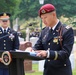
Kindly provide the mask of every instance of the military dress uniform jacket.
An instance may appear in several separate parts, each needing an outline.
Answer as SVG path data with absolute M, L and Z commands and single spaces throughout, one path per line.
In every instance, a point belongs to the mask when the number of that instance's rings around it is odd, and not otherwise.
M 16 51 L 14 50 L 19 49 L 19 41 L 18 37 L 17 32 L 16 32 L 10 28 L 8 28 L 8 29 L 5 34 L 0 26 L 0 50 L 7 51 L 13 50 Z M 1 68 L 6 67 L 8 66 L 3 65 L 5 64 L 0 63 L 0 68 L 3 67 Z
M 71 63 L 70 62 L 69 57 L 71 53 L 74 41 L 74 36 L 73 29 L 68 27 L 61 24 L 61 22 L 59 22 L 55 29 L 51 32 L 48 27 L 44 28 L 42 31 L 38 41 L 37 42 L 34 47 L 35 50 L 48 50 L 50 54 L 49 57 L 50 58 L 46 58 L 44 68 L 44 75 L 72 75 L 71 67 Z

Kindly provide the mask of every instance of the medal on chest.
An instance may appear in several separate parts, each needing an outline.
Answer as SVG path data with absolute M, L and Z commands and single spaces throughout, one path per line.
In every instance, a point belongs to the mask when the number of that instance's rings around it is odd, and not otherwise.
M 58 38 L 54 38 L 53 41 L 53 43 L 57 43 L 58 45 Z

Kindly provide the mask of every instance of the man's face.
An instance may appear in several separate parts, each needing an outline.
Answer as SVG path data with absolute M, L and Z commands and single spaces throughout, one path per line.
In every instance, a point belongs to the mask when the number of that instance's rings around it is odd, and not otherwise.
M 54 13 L 52 12 L 50 13 L 42 14 L 41 17 L 42 20 L 45 25 L 49 27 L 52 27 L 54 20 Z
M 8 20 L 4 20 L 2 19 L 1 18 L 0 23 L 3 28 L 7 28 L 10 22 L 9 23 L 9 18 Z

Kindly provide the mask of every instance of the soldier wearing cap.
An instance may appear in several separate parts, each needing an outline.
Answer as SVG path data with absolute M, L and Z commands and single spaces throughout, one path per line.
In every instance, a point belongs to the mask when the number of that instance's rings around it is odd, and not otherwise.
M 14 50 L 19 49 L 19 41 L 18 37 L 17 32 L 16 32 L 12 29 L 9 27 L 10 23 L 10 18 L 11 14 L 10 13 L 6 13 L 2 12 L 1 14 L 0 12 L 0 26 L 1 24 L 0 31 L 0 50 L 5 51 L 10 51 L 11 50 L 16 51 Z M 0 75 L 9 75 L 9 72 L 8 67 L 10 66 L 5 66 L 1 61 L 1 57 L 0 60 Z
M 35 33 L 35 37 L 39 37 L 39 35 L 40 33 L 38 28 L 36 28 Z
M 71 64 L 69 58 L 69 57 L 71 53 L 74 42 L 74 36 L 73 29 L 70 27 L 68 27 L 62 24 L 58 18 L 57 19 L 56 8 L 55 9 L 54 5 L 50 4 L 47 4 L 43 5 L 40 9 L 38 13 L 40 17 L 41 18 L 43 23 L 45 24 L 45 28 L 41 31 L 41 35 L 40 35 L 38 40 L 33 48 L 27 48 L 27 50 L 34 51 L 32 50 L 36 50 L 37 54 L 37 56 L 40 56 L 45 58 L 44 71 L 43 75 L 72 75 Z

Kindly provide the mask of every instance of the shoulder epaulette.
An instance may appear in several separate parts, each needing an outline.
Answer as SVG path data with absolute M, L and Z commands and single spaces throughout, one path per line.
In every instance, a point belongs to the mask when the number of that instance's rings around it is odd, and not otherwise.
M 67 25 L 65 28 L 68 29 L 72 27 Z

